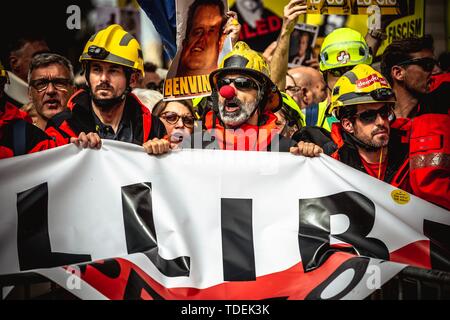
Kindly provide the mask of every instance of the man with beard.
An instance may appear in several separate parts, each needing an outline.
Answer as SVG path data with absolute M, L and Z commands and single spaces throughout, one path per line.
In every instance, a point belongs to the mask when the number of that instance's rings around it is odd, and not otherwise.
M 69 99 L 68 106 L 71 112 L 64 112 L 54 117 L 49 125 L 48 133 L 52 135 L 52 126 L 57 127 L 59 132 L 69 136 L 76 136 L 80 131 L 91 132 L 97 132 L 101 138 L 122 141 L 142 145 L 148 153 L 159 154 L 167 152 L 170 146 L 168 140 L 161 139 L 167 134 L 164 126 L 158 118 L 153 116 L 147 107 L 142 104 L 136 96 L 131 93 L 131 83 L 137 81 L 137 71 L 144 75 L 142 51 L 137 40 L 119 25 L 112 25 L 95 34 L 88 42 L 80 58 L 84 68 L 86 80 L 89 87 L 89 92 L 81 90 L 76 93 Z
M 270 72 L 269 67 L 263 57 L 258 53 L 250 49 L 246 43 L 238 42 L 230 53 L 225 56 L 220 65 L 219 69 L 211 73 L 209 78 L 212 90 L 212 110 L 206 114 L 204 123 L 206 131 L 202 133 L 195 133 L 191 138 L 183 141 L 182 147 L 199 147 L 202 141 L 201 148 L 208 149 L 255 151 L 283 151 L 288 152 L 291 148 L 297 151 L 313 144 L 303 144 L 297 147 L 294 141 L 280 136 L 280 131 L 277 125 L 277 119 L 274 112 L 281 108 L 282 100 L 280 92 L 276 86 L 270 79 Z M 307 152 L 303 155 L 313 155 L 314 150 L 317 154 L 320 148 Z
M 403 130 L 409 138 L 410 148 L 411 174 L 411 184 L 416 195 L 450 210 L 450 100 L 449 96 L 450 88 L 449 74 L 438 75 L 439 69 L 433 53 L 433 39 L 429 35 L 422 38 L 411 38 L 395 41 L 387 47 L 383 55 L 381 67 L 383 73 L 390 82 L 397 97 L 397 103 L 394 109 L 397 119 L 392 126 Z
M 432 76 L 440 71 L 437 65 L 437 61 L 434 56 L 433 39 L 430 35 L 422 38 L 411 38 L 395 41 L 387 47 L 382 57 L 381 68 L 382 73 L 390 83 L 394 91 L 397 98 L 397 102 L 394 111 L 397 118 L 413 118 L 420 113 L 419 101 L 430 91 L 430 86 L 432 83 Z
M 299 137 L 302 141 L 312 142 L 322 147 L 325 153 L 356 169 L 366 173 L 376 178 L 407 191 L 411 191 L 409 180 L 409 163 L 408 152 L 409 146 L 402 131 L 390 128 L 390 122 L 393 118 L 392 108 L 396 101 L 392 90 L 386 79 L 379 73 L 367 65 L 361 64 L 344 74 L 337 82 L 333 90 L 331 110 L 341 122 L 333 123 L 331 133 L 317 127 L 306 127 L 301 130 Z

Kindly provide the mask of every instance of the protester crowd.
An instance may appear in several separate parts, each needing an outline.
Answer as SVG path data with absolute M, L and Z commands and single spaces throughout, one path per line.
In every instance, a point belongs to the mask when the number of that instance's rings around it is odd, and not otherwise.
M 432 37 L 398 39 L 386 48 L 382 56 L 380 69 L 373 65 L 374 55 L 382 40 L 382 32 L 363 35 L 349 28 L 339 28 L 327 35 L 322 44 L 319 56 L 305 66 L 288 68 L 289 37 L 299 16 L 307 12 L 303 1 L 293 0 L 285 8 L 281 29 L 276 44 L 263 54 L 237 38 L 240 28 L 234 12 L 227 13 L 228 20 L 221 24 L 232 39 L 233 49 L 219 63 L 218 69 L 208 74 L 212 92 L 208 98 L 162 101 L 162 79 L 155 66 L 144 62 L 140 43 L 119 25 L 111 25 L 93 35 L 83 48 L 80 43 L 80 59 L 83 69 L 83 78 L 76 83 L 72 63 L 66 58 L 52 52 L 43 39 L 33 38 L 20 39 L 0 69 L 0 159 L 49 149 L 70 143 L 85 147 L 100 148 L 102 138 L 141 145 L 147 153 L 157 155 L 176 149 L 199 147 L 210 149 L 289 152 L 294 155 L 313 157 L 324 153 L 356 169 L 450 210 L 450 78 L 448 67 L 448 53 L 441 55 L 441 64 L 435 57 Z M 27 84 L 29 102 L 25 105 L 14 98 L 11 77 L 18 77 Z

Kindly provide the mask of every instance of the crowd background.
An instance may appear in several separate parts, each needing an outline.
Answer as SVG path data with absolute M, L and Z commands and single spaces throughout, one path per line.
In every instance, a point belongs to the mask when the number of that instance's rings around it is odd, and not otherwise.
M 170 61 L 163 51 L 161 38 L 154 28 L 152 23 L 144 12 L 135 2 L 127 0 L 80 0 L 76 1 L 62 0 L 57 2 L 47 1 L 34 2 L 24 1 L 14 1 L 8 2 L 7 10 L 3 11 L 2 18 L 0 22 L 3 44 L 0 49 L 0 60 L 5 66 L 7 53 L 15 39 L 28 35 L 32 35 L 45 38 L 51 50 L 66 57 L 72 62 L 76 73 L 82 69 L 78 60 L 82 47 L 99 26 L 98 19 L 104 7 L 127 7 L 137 11 L 137 16 L 140 23 L 140 36 L 139 40 L 143 49 L 144 61 L 154 63 L 157 67 L 165 69 L 169 67 Z M 429 0 L 425 3 L 425 34 L 433 35 L 436 56 L 450 49 L 450 4 L 444 0 Z M 316 54 L 319 50 L 324 37 L 337 27 L 347 26 L 355 29 L 364 35 L 367 30 L 366 18 L 359 18 L 355 16 L 328 16 L 308 15 L 307 22 L 320 25 L 319 37 L 315 47 Z M 71 14 L 66 13 L 68 7 L 75 4 L 81 9 L 81 29 L 69 30 L 66 25 L 67 19 Z M 263 0 L 263 5 L 282 18 L 284 6 L 290 1 L 284 0 Z M 235 0 L 229 1 L 229 7 L 233 7 Z M 19 20 L 16 16 L 21 15 Z

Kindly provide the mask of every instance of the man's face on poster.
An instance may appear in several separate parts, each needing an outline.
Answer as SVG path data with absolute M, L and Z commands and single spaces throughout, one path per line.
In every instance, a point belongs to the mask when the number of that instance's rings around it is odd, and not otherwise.
M 305 56 L 307 48 L 309 47 L 309 34 L 307 33 L 303 33 L 301 36 L 300 41 L 299 56 L 301 57 Z
M 262 6 L 261 0 L 237 0 L 242 6 L 243 7 L 249 11 L 254 12 Z
M 215 5 L 204 5 L 197 8 L 194 14 L 192 28 L 188 32 L 183 48 L 181 56 L 182 72 L 185 75 L 204 74 L 208 74 L 217 68 L 217 62 L 221 45 L 220 42 L 222 32 L 221 28 L 222 24 L 222 18 L 219 7 Z

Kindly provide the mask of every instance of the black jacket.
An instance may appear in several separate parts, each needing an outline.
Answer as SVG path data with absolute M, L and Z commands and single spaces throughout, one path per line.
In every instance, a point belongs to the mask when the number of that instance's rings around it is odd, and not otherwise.
M 294 135 L 293 139 L 300 141 L 311 142 L 318 145 L 324 149 L 324 153 L 362 172 L 367 173 L 359 155 L 358 150 L 354 142 L 348 134 L 344 131 L 339 123 L 333 123 L 331 133 L 319 127 L 304 127 Z M 388 147 L 388 155 L 387 164 L 384 181 L 407 191 L 410 191 L 409 180 L 409 145 L 406 131 L 391 128 L 390 137 Z
M 76 137 L 81 132 L 97 132 L 101 138 L 116 140 L 141 145 L 145 142 L 154 138 L 162 138 L 167 134 L 164 125 L 158 117 L 152 115 L 148 108 L 144 106 L 134 94 L 129 94 L 126 99 L 123 115 L 117 133 L 108 134 L 106 126 L 99 122 L 92 109 L 90 93 L 80 90 L 71 97 L 68 104 L 70 110 L 59 114 L 53 118 L 49 125 L 56 127 L 66 135 Z

